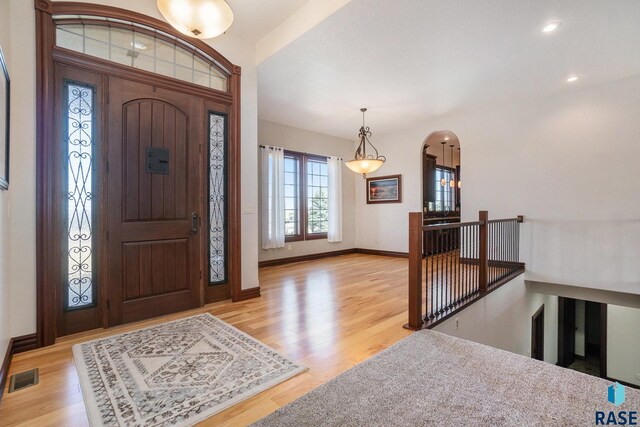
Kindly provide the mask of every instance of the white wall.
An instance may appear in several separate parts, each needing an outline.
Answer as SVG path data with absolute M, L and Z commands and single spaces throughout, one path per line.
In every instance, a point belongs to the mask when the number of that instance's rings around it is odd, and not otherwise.
M 4 353 L 7 347 L 11 334 L 12 307 L 11 302 L 11 289 L 9 280 L 10 254 L 9 238 L 10 234 L 9 228 L 10 224 L 9 212 L 10 206 L 10 197 L 11 193 L 7 191 L 0 191 L 0 358 L 4 357 Z M 14 74 L 10 68 L 12 63 L 11 56 L 10 27 L 10 3 L 7 1 L 0 1 L 0 45 L 8 65 L 10 77 Z
M 35 14 L 33 1 L 11 0 L 11 14 L 2 13 L 3 19 L 11 20 L 10 28 L 12 51 L 20 53 L 11 56 L 13 101 L 11 119 L 11 126 L 14 131 L 11 158 L 11 173 L 12 215 L 10 221 L 9 245 L 11 249 L 11 268 L 9 280 L 10 286 L 11 306 L 20 308 L 11 314 L 12 319 L 11 336 L 33 333 L 36 329 L 35 230 L 36 219 L 35 210 L 35 128 L 34 124 L 35 110 Z M 242 110 L 242 199 L 243 211 L 242 220 L 242 285 L 244 289 L 258 286 L 257 259 L 257 192 L 257 86 L 254 45 L 228 35 L 212 40 L 211 45 L 235 64 L 242 66 L 241 106 Z M 98 3 L 134 10 L 161 19 L 154 0 L 144 0 L 133 2 L 126 0 L 107 0 Z M 6 233 L 4 226 L 5 222 L 0 216 L 0 233 Z M 3 215 L 6 210 L 6 200 L 1 200 Z M 0 253 L 0 258 L 6 262 L 7 258 Z M 2 24 L 3 32 L 7 25 Z
M 558 297 L 539 294 L 530 292 L 525 284 L 523 277 L 520 276 L 438 325 L 433 329 L 443 333 L 531 357 L 531 337 L 532 317 L 544 303 L 544 361 L 554 364 L 557 362 L 557 331 Z M 458 319 L 458 327 L 456 330 L 456 319 Z
M 640 293 L 640 249 L 639 192 L 634 190 L 634 183 L 640 182 L 640 119 L 640 75 L 584 89 L 578 85 L 558 95 L 458 115 L 444 116 L 402 132 L 374 137 L 372 141 L 388 161 L 376 174 L 403 174 L 403 204 L 366 205 L 364 195 L 357 191 L 357 216 L 356 247 L 407 252 L 408 212 L 421 210 L 420 151 L 424 140 L 431 132 L 444 129 L 454 132 L 459 138 L 463 153 L 464 186 L 461 194 L 463 220 L 475 220 L 479 210 L 488 210 L 492 218 L 526 215 L 521 238 L 522 258 L 527 264 L 526 279 L 635 293 Z
M 289 150 L 327 156 L 339 156 L 346 160 L 352 158 L 354 150 L 352 141 L 321 134 L 266 121 L 260 120 L 258 128 L 258 144 L 282 147 Z M 355 175 L 343 164 L 343 241 L 339 243 L 330 243 L 325 239 L 286 243 L 284 248 L 264 250 L 259 249 L 259 257 L 260 261 L 348 249 L 354 248 L 355 240 Z
M 607 308 L 607 376 L 611 378 L 628 382 L 640 386 L 640 309 L 610 305 Z

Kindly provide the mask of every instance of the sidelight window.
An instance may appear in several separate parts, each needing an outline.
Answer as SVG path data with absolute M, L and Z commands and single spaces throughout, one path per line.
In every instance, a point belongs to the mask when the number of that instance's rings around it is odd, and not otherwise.
M 221 114 L 209 113 L 209 284 L 213 285 L 227 282 L 227 195 L 226 189 L 227 137 L 227 117 Z
M 64 154 L 66 166 L 64 183 L 66 187 L 64 195 L 66 207 L 66 249 L 65 253 L 67 258 L 65 275 L 66 279 L 64 306 L 66 310 L 76 309 L 93 306 L 96 302 L 95 281 L 95 261 L 93 208 L 94 192 L 94 175 L 93 170 L 95 127 L 95 92 L 93 87 L 79 83 L 66 81 L 64 85 L 63 98 L 64 102 L 63 139 Z

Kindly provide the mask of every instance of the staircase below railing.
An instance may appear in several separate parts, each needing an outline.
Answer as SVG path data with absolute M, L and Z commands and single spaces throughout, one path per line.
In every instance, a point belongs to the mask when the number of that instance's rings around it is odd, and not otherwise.
M 454 223 L 424 226 L 421 212 L 409 212 L 409 319 L 406 328 L 416 330 L 426 327 L 432 327 L 524 272 L 525 266 L 519 260 L 519 226 L 523 221 L 523 216 L 509 219 L 488 220 L 488 211 L 479 211 L 479 221 L 462 223 Z M 423 248 L 429 248 L 428 252 L 423 257 Z M 423 245 L 424 238 L 427 244 Z

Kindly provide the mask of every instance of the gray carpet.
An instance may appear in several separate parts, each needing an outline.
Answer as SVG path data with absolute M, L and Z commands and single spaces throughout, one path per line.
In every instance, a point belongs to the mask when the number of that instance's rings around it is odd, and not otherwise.
M 430 425 L 501 426 L 570 426 L 595 425 L 595 411 L 640 410 L 640 391 L 626 387 L 626 403 L 617 408 L 607 401 L 608 381 L 501 350 L 431 331 L 424 331 L 415 333 L 374 357 L 357 366 L 254 424 L 256 426 L 423 426 Z

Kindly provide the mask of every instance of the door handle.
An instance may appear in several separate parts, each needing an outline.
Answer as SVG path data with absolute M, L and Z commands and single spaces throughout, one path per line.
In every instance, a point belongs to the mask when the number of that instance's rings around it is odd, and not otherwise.
M 191 232 L 195 235 L 198 231 L 199 218 L 197 212 L 192 212 L 191 218 L 192 222 L 191 227 Z

